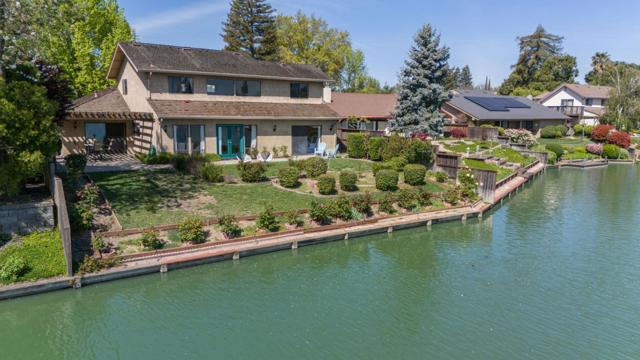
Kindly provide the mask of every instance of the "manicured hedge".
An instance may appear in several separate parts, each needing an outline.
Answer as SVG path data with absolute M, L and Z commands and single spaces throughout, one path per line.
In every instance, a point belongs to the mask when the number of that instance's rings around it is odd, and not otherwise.
M 405 148 L 401 154 L 407 159 L 408 163 L 415 163 L 420 164 L 427 165 L 432 162 L 434 156 L 433 154 L 434 150 L 430 142 L 418 139 L 410 139 L 407 143 Z
M 378 190 L 387 191 L 392 191 L 397 189 L 398 181 L 399 176 L 397 171 L 393 170 L 381 170 L 375 175 L 376 187 Z
M 299 184 L 298 180 L 300 176 L 300 170 L 295 167 L 285 167 L 279 170 L 278 177 L 280 185 L 287 188 L 291 188 L 295 187 Z
M 238 167 L 242 181 L 251 183 L 263 181 L 265 177 L 266 169 L 265 164 L 257 162 L 245 163 L 243 162 L 238 165 Z
M 603 157 L 604 157 L 608 159 L 618 159 L 620 156 L 620 149 L 617 145 L 613 144 L 605 144 L 603 147 Z
M 326 160 L 322 158 L 318 157 L 312 157 L 303 161 L 303 167 L 307 175 L 308 176 L 314 178 L 326 173 L 328 169 L 328 164 Z
M 367 155 L 367 142 L 364 134 L 360 133 L 349 133 L 347 136 L 347 152 L 349 157 L 354 158 L 365 158 Z
M 407 138 L 403 138 L 396 134 L 388 137 L 387 143 L 382 152 L 382 159 L 385 161 L 391 160 L 392 158 L 400 156 L 402 154 L 406 147 L 408 140 Z
M 348 169 L 344 169 L 346 170 L 341 171 L 339 175 L 340 188 L 345 191 L 353 191 L 357 189 L 356 182 L 357 184 L 358 177 L 357 173 Z
M 200 168 L 198 172 L 198 176 L 206 181 L 211 182 L 220 182 L 224 181 L 223 168 L 212 163 L 207 163 Z
M 333 176 L 327 174 L 323 175 L 322 175 L 318 178 L 317 185 L 319 193 L 325 195 L 329 195 L 335 193 L 336 189 L 336 180 Z
M 387 143 L 387 139 L 384 137 L 371 137 L 368 141 L 368 155 L 369 159 L 374 161 L 378 161 L 382 160 L 382 153 Z
M 202 220 L 198 218 L 191 218 L 185 220 L 178 225 L 178 237 L 181 242 L 199 243 L 203 243 L 205 240 L 204 224 Z
M 420 164 L 409 164 L 404 167 L 404 182 L 410 185 L 419 185 L 424 184 L 424 180 L 426 175 L 427 170 L 425 166 Z
M 404 168 L 408 163 L 408 161 L 406 157 L 402 156 L 398 156 L 393 158 L 388 161 L 392 169 L 398 172 L 402 172 Z
M 546 149 L 555 153 L 557 159 L 560 159 L 564 153 L 564 150 L 562 146 L 558 144 L 552 143 L 546 145 Z

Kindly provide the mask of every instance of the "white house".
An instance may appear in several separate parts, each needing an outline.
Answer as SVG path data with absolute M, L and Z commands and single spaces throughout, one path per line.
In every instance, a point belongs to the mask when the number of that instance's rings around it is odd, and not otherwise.
M 552 91 L 542 94 L 535 98 L 540 104 L 561 112 L 572 118 L 572 122 L 593 125 L 598 123 L 605 110 L 605 105 L 612 88 L 607 86 L 598 86 L 579 84 L 562 84 Z

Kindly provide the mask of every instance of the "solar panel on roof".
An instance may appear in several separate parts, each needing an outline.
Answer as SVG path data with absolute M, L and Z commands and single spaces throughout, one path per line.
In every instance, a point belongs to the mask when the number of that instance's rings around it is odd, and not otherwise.
M 465 96 L 465 100 L 466 99 L 490 111 L 509 111 L 509 108 L 530 108 L 530 106 L 515 99 L 507 97 L 496 97 L 474 96 Z

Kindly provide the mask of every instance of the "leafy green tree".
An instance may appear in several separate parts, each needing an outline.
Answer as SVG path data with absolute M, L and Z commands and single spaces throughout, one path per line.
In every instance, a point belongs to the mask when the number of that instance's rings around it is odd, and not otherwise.
M 611 124 L 620 129 L 628 130 L 640 128 L 640 70 L 626 64 L 622 63 L 606 67 L 602 75 L 602 80 L 613 88 L 606 103 L 606 110 L 601 120 L 604 123 Z
M 498 90 L 500 94 L 534 95 L 551 90 L 564 82 L 573 82 L 578 74 L 576 61 L 575 57 L 562 54 L 562 45 L 563 37 L 549 33 L 540 24 L 533 34 L 516 38 L 519 44 L 520 52 L 517 63 L 513 66 L 513 70 L 509 77 L 505 80 Z
M 405 65 L 401 71 L 398 87 L 398 99 L 393 118 L 389 124 L 391 129 L 400 132 L 427 132 L 433 136 L 442 135 L 443 117 L 439 110 L 443 102 L 449 100 L 451 95 L 444 87 L 447 74 L 449 54 L 449 48 L 440 45 L 440 36 L 428 23 L 420 29 L 414 38 L 415 43 L 409 53 L 409 58 L 405 61 Z
M 244 52 L 256 59 L 267 60 L 272 60 L 276 58 L 277 50 L 275 12 L 271 5 L 264 0 L 232 0 L 230 12 L 228 14 L 227 21 L 223 23 L 224 27 L 222 37 L 226 44 L 225 50 Z

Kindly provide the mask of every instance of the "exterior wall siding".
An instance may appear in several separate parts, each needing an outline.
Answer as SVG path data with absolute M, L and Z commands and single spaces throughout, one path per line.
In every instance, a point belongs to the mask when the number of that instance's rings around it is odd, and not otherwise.
M 578 95 L 570 91 L 565 88 L 563 88 L 551 97 L 541 104 L 548 106 L 560 106 L 562 105 L 561 101 L 565 99 L 573 99 L 574 101 L 573 106 L 584 106 L 583 99 Z
M 147 112 L 152 113 L 153 111 L 147 100 L 149 94 L 146 83 L 146 74 L 141 74 L 135 71 L 135 70 L 128 61 L 124 61 L 122 68 L 118 77 L 118 89 L 122 95 L 130 110 L 134 112 Z M 127 79 L 127 94 L 125 95 L 123 91 L 123 83 L 122 79 Z

